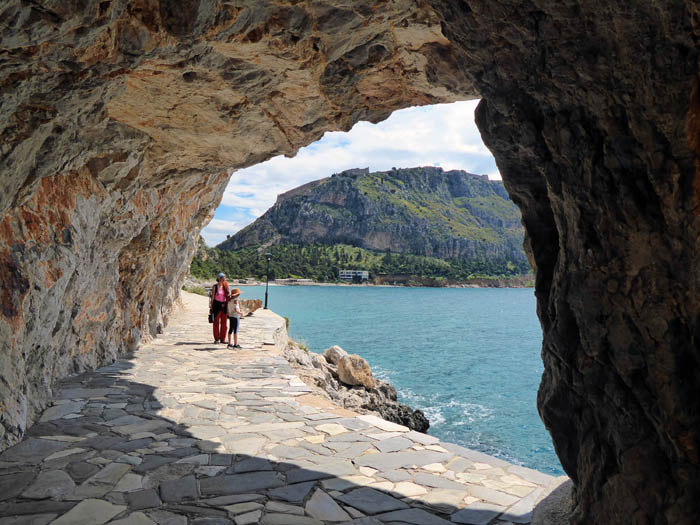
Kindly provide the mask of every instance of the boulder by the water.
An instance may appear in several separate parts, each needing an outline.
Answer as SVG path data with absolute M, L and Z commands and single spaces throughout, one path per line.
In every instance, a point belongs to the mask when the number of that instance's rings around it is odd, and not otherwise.
M 376 386 L 376 382 L 373 376 L 369 365 L 367 361 L 359 355 L 354 354 L 352 355 L 346 355 L 339 359 L 338 364 L 338 375 L 341 382 L 350 385 L 361 385 L 368 389 L 372 389 Z
M 347 352 L 337 345 L 331 347 L 324 350 L 323 355 L 327 362 L 337 366 L 340 359 L 343 357 L 348 355 Z
M 262 301 L 259 299 L 243 299 L 238 301 L 244 316 L 251 315 L 255 311 L 262 308 Z
M 426 432 L 429 427 L 429 421 L 420 410 L 415 410 L 408 406 L 398 403 L 396 390 L 390 383 L 375 379 L 366 360 L 356 355 L 350 355 L 338 346 L 331 347 L 321 355 L 310 352 L 291 341 L 285 351 L 285 356 L 301 378 L 308 384 L 320 388 L 318 392 L 344 408 L 360 413 L 374 413 L 389 421 L 400 424 L 417 431 Z M 337 367 L 329 361 L 338 356 Z
M 304 350 L 297 347 L 294 347 L 293 351 L 287 350 L 285 353 L 285 357 L 293 366 L 297 365 L 304 368 L 313 368 L 314 366 L 311 357 L 310 352 Z

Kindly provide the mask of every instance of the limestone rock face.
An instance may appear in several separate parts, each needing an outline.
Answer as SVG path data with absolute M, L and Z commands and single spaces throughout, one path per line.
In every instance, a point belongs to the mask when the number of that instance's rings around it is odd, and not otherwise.
M 112 361 L 120 353 L 134 349 L 144 337 L 158 333 L 183 280 L 201 230 L 217 206 L 232 171 L 280 154 L 290 155 L 328 130 L 348 129 L 359 120 L 381 121 L 398 108 L 467 98 L 475 92 L 452 58 L 453 51 L 433 8 L 406 0 L 380 5 L 373 0 L 304 2 L 195 0 L 186 2 L 150 0 L 63 2 L 15 1 L 0 4 L 0 305 L 0 449 L 17 441 L 45 406 L 57 378 Z
M 523 212 L 527 252 L 536 272 L 536 292 L 543 331 L 544 374 L 537 403 L 564 467 L 575 483 L 573 523 L 690 523 L 700 515 L 700 375 L 699 232 L 700 128 L 700 16 L 696 0 L 563 0 L 289 1 L 141 0 L 75 2 L 11 0 L 0 5 L 0 169 L 0 448 L 17 441 L 44 406 L 57 377 L 108 362 L 160 328 L 186 271 L 199 231 L 220 199 L 231 170 L 294 151 L 332 129 L 347 129 L 359 119 L 378 121 L 401 107 L 482 96 L 477 116 L 482 135 L 495 156 L 509 194 Z
M 475 175 L 459 170 L 444 171 L 441 167 L 402 168 L 372 172 L 368 169 L 351 169 L 300 186 L 278 196 L 275 204 L 256 220 L 218 245 L 220 249 L 233 250 L 250 246 L 270 246 L 276 244 L 348 244 L 371 250 L 405 253 L 448 259 L 499 261 L 508 261 L 524 274 L 530 270 L 523 248 L 523 231 L 519 210 L 509 198 L 501 181 L 489 180 L 487 175 Z
M 538 397 L 538 407 L 566 472 L 575 482 L 573 523 L 692 523 L 700 516 L 700 415 L 698 408 L 700 356 L 697 339 L 700 328 L 698 237 L 700 233 L 698 180 L 700 176 L 699 10 L 695 0 L 622 3 L 603 1 L 445 1 L 431 2 L 443 16 L 445 33 L 458 50 L 457 61 L 465 66 L 483 98 L 476 113 L 485 144 L 492 150 L 509 193 L 522 210 L 528 255 L 536 271 L 536 297 L 544 337 L 542 352 L 545 369 Z
M 354 354 L 342 356 L 337 363 L 338 369 L 338 378 L 344 383 L 350 385 L 360 385 L 370 389 L 374 387 L 376 383 L 369 365 L 365 359 L 358 355 Z

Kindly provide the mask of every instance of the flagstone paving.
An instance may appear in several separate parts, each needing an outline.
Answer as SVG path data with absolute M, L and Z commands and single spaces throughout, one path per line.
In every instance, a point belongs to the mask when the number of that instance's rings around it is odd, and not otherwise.
M 240 351 L 212 343 L 205 298 L 183 293 L 183 307 L 174 313 L 165 332 L 130 356 L 100 369 L 65 379 L 53 402 L 20 443 L 0 454 L 0 525 L 20 523 L 43 524 L 254 524 L 305 525 L 327 523 L 380 524 L 482 524 L 529 523 L 535 502 L 560 480 L 417 432 L 371 415 L 358 415 L 332 405 L 303 383 L 281 355 L 286 337 L 283 318 L 263 309 L 241 322 Z

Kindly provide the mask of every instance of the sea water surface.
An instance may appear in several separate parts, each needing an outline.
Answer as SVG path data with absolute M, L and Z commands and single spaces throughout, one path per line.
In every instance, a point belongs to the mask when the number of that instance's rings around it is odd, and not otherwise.
M 550 438 L 536 411 L 536 394 L 543 368 L 540 356 L 542 335 L 535 311 L 535 297 L 532 289 L 467 289 L 337 286 L 270 286 L 269 291 L 269 309 L 290 319 L 289 335 L 318 353 L 336 343 L 350 353 L 359 354 L 369 362 L 375 376 L 390 381 L 397 389 L 400 401 L 423 411 L 432 424 L 428 433 L 446 441 L 463 445 L 509 461 L 552 474 L 563 474 Z M 264 298 L 264 287 L 243 287 L 243 298 Z

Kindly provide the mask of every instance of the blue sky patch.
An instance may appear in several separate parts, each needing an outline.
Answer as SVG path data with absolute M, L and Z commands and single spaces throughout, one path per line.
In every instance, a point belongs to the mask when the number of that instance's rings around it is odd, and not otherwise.
M 494 159 L 483 143 L 474 121 L 474 110 L 479 100 L 410 108 L 394 112 L 389 118 L 377 124 L 359 122 L 348 132 L 326 132 L 322 139 L 302 149 L 291 159 L 280 155 L 258 165 L 236 171 L 232 176 L 211 222 L 201 232 L 209 246 L 217 244 L 252 222 L 274 204 L 278 195 L 305 183 L 323 178 L 350 168 L 369 167 L 371 171 L 380 171 L 421 166 L 439 166 L 446 170 L 460 169 L 477 174 L 485 174 L 494 179 L 501 179 Z

